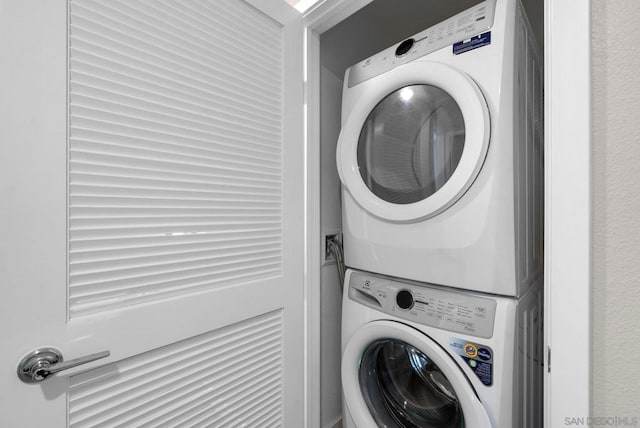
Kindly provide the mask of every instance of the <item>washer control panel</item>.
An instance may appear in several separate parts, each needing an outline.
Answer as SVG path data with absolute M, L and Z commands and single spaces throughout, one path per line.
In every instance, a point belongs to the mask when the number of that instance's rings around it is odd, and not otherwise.
M 349 282 L 349 298 L 357 302 L 394 316 L 421 324 L 446 330 L 486 338 L 492 337 L 497 303 L 493 299 L 475 296 L 463 291 L 457 292 L 441 287 L 387 278 L 372 274 L 360 272 L 352 272 Z
M 348 88 L 383 73 L 395 67 L 455 43 L 468 39 L 489 29 L 493 26 L 494 20 L 496 0 L 486 0 L 481 3 L 455 15 L 448 19 L 417 34 L 356 64 L 350 68 L 348 83 Z

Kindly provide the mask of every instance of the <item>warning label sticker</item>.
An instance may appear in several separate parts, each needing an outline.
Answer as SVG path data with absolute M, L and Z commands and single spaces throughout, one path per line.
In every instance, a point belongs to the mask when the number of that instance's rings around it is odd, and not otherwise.
M 491 32 L 489 31 L 473 37 L 469 39 L 453 44 L 453 54 L 457 55 L 491 44 Z

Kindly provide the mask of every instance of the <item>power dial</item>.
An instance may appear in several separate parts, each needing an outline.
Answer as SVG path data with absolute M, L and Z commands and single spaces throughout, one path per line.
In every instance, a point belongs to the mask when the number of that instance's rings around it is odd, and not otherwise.
M 402 309 L 408 310 L 409 309 L 413 307 L 414 303 L 414 299 L 412 293 L 408 290 L 402 290 L 400 291 L 399 291 L 396 297 L 396 301 L 398 306 Z
M 414 45 L 415 44 L 415 40 L 413 38 L 409 38 L 400 43 L 396 49 L 395 54 L 398 57 L 402 57 L 406 55 L 411 49 Z

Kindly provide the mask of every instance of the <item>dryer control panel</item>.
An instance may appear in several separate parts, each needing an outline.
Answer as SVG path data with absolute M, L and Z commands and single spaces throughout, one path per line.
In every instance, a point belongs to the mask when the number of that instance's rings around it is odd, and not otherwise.
M 348 88 L 381 74 L 398 66 L 416 59 L 442 48 L 475 36 L 491 28 L 494 22 L 496 0 L 485 0 L 485 1 L 415 35 L 350 67 L 348 82 Z
M 352 272 L 349 282 L 349 298 L 357 302 L 391 315 L 421 324 L 446 330 L 486 338 L 492 337 L 497 303 L 493 299 L 476 296 L 462 290 L 458 292 L 442 287 L 387 278 L 372 274 L 360 272 Z

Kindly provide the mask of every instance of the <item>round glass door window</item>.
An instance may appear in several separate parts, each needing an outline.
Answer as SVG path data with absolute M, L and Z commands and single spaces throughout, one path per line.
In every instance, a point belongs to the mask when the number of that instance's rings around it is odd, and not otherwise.
M 465 426 L 461 405 L 452 386 L 440 369 L 421 351 L 403 341 L 390 339 L 384 339 L 372 343 L 363 354 L 359 371 L 359 381 L 362 394 L 371 413 L 379 427 L 392 428 L 461 428 Z
M 361 177 L 371 192 L 385 201 L 396 204 L 410 204 L 427 198 L 439 190 L 451 177 L 459 164 L 465 144 L 465 125 L 462 113 L 456 101 L 445 91 L 435 86 L 422 84 L 406 86 L 386 96 L 371 112 L 365 121 L 359 137 L 357 149 L 357 160 Z

